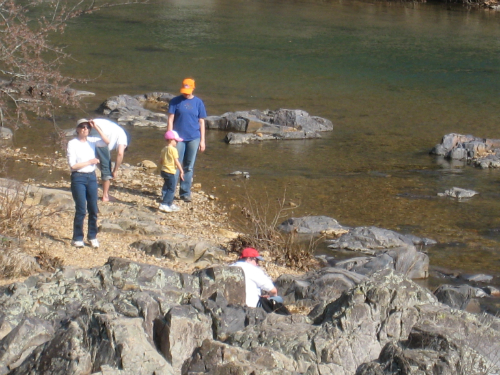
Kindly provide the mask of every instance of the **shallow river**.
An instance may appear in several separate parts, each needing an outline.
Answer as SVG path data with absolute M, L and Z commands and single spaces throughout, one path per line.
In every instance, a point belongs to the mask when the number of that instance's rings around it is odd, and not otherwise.
M 210 116 L 228 111 L 256 109 L 299 108 L 331 120 L 336 128 L 319 140 L 273 142 L 241 146 L 225 145 L 223 132 L 209 131 L 206 152 L 199 156 L 195 177 L 205 191 L 214 192 L 224 204 L 241 203 L 247 191 L 253 198 L 265 201 L 282 197 L 286 187 L 286 198 L 299 205 L 288 216 L 328 215 L 349 226 L 376 226 L 435 239 L 441 244 L 430 249 L 431 264 L 471 272 L 483 272 L 500 276 L 500 171 L 475 169 L 463 164 L 452 165 L 427 154 L 444 134 L 454 132 L 499 139 L 500 14 L 432 5 L 371 4 L 350 1 L 164 0 L 156 4 L 115 7 L 72 21 L 66 32 L 57 42 L 66 46 L 75 59 L 67 66 L 66 74 L 92 79 L 77 88 L 94 92 L 96 96 L 84 102 L 90 113 L 107 97 L 120 94 L 139 94 L 154 91 L 177 92 L 182 79 L 190 75 L 197 80 L 196 94 L 204 100 Z M 144 159 L 156 160 L 163 143 L 160 130 L 133 129 L 133 143 L 125 161 L 135 163 Z M 479 191 L 480 195 L 466 201 L 438 198 L 436 194 L 454 186 Z M 19 133 L 17 144 L 27 144 L 30 150 L 48 142 L 45 132 Z M 62 113 L 59 122 L 62 127 L 73 126 L 75 118 L 86 114 L 81 112 L 71 116 Z M 231 178 L 227 174 L 237 170 L 250 172 L 249 180 Z

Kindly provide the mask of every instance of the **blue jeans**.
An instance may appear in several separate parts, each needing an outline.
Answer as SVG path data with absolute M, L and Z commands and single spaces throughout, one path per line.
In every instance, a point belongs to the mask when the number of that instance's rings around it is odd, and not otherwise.
M 184 197 L 191 197 L 191 189 L 193 178 L 194 166 L 200 142 L 200 138 L 189 141 L 183 141 L 177 143 L 177 148 L 179 155 L 179 161 L 183 167 L 184 175 L 184 181 L 180 181 L 180 190 L 179 194 L 181 198 Z M 180 171 L 176 171 L 176 185 L 179 178 Z
M 176 175 L 161 171 L 161 175 L 164 179 L 164 184 L 162 188 L 162 204 L 165 205 L 171 206 L 173 203 L 176 184 Z
M 112 179 L 112 168 L 111 157 L 110 152 L 107 146 L 103 147 L 96 147 L 95 150 L 96 157 L 98 158 L 100 162 L 98 165 L 101 171 L 101 179 L 102 181 L 106 181 Z
M 98 207 L 97 202 L 98 198 L 97 185 L 97 180 L 95 172 L 87 173 L 73 172 L 71 175 L 71 189 L 74 201 L 75 201 L 75 214 L 73 226 L 73 241 L 83 241 L 84 237 L 83 228 L 84 221 L 87 211 L 89 215 L 88 222 L 88 240 L 95 239 L 97 235 L 97 221 Z

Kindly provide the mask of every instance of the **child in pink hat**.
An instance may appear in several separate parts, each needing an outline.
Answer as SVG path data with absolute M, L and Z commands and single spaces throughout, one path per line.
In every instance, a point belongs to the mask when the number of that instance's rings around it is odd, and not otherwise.
M 176 184 L 176 170 L 179 169 L 181 180 L 184 180 L 184 171 L 178 159 L 179 155 L 176 148 L 177 142 L 182 142 L 183 140 L 176 131 L 170 130 L 165 133 L 165 138 L 167 145 L 162 149 L 160 159 L 161 171 L 161 175 L 164 179 L 164 184 L 162 190 L 162 202 L 159 207 L 159 210 L 163 212 L 175 212 L 181 209 L 173 203 Z

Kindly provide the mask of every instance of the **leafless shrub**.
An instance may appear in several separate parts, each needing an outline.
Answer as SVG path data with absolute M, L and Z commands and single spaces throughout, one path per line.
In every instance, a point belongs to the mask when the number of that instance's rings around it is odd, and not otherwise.
M 42 219 L 58 214 L 61 210 L 33 204 L 33 196 L 31 187 L 15 181 L 10 181 L 5 185 L 0 187 L 0 233 L 9 236 L 16 238 L 22 238 L 31 234 L 37 235 L 39 232 L 37 225 Z
M 239 252 L 246 247 L 253 247 L 268 253 L 268 257 L 275 263 L 301 270 L 307 270 L 316 266 L 317 262 L 314 257 L 314 253 L 316 246 L 321 239 L 316 239 L 312 238 L 308 241 L 304 241 L 298 237 L 296 233 L 287 234 L 282 232 L 277 229 L 278 224 L 282 222 L 287 216 L 288 211 L 292 209 L 291 207 L 286 207 L 286 190 L 282 198 L 271 201 L 268 196 L 267 200 L 259 201 L 250 197 L 247 192 L 245 203 L 241 210 L 242 216 L 242 222 L 235 224 L 241 234 L 234 240 L 230 243 L 230 251 Z
M 1 36 L 0 51 L 0 126 L 8 125 L 15 130 L 22 124 L 29 124 L 29 112 L 38 116 L 49 116 L 53 118 L 57 108 L 70 106 L 77 107 L 79 103 L 76 92 L 70 88 L 73 83 L 87 81 L 66 76 L 60 72 L 60 68 L 70 57 L 63 48 L 53 45 L 50 41 L 51 36 L 56 33 L 63 33 L 68 21 L 76 17 L 91 13 L 106 7 L 137 3 L 144 3 L 148 1 L 127 1 L 117 4 L 98 3 L 94 0 L 78 0 L 74 1 L 60 0 L 47 2 L 42 0 L 29 0 L 20 2 L 15 0 L 5 0 L 0 2 L 0 32 Z
M 22 247 L 22 240 L 29 236 L 38 236 L 41 234 L 38 226 L 42 219 L 52 216 L 60 212 L 58 209 L 52 209 L 42 206 L 34 204 L 30 186 L 14 181 L 9 181 L 0 188 L 0 276 L 7 278 L 28 276 L 41 270 L 53 271 L 62 265 L 62 261 L 58 258 L 54 258 L 44 252 L 39 253 L 36 257 L 29 255 Z

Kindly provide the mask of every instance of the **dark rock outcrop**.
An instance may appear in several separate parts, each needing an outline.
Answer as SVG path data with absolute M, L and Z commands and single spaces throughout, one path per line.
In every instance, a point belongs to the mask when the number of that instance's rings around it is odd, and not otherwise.
M 445 304 L 453 308 L 465 310 L 472 298 L 478 297 L 481 294 L 485 295 L 485 292 L 478 288 L 467 285 L 454 286 L 450 285 L 441 285 L 434 293 L 436 297 L 440 302 Z
M 428 277 L 429 273 L 429 259 L 427 255 L 416 250 L 415 246 L 408 246 L 389 249 L 383 252 L 378 253 L 372 257 L 357 257 L 333 262 L 334 267 L 342 268 L 363 275 L 367 275 L 385 269 L 391 269 L 398 273 L 406 276 L 412 279 L 423 279 Z
M 401 368 L 400 373 L 412 374 L 417 366 L 423 374 L 433 368 L 456 368 L 474 363 L 468 374 L 480 374 L 476 369 L 493 368 L 499 365 L 500 339 L 500 321 L 492 316 L 487 322 L 475 315 L 452 309 L 439 303 L 431 292 L 388 270 L 360 279 L 343 270 L 353 281 L 350 288 L 344 287 L 338 298 L 333 294 L 329 295 L 328 269 L 309 277 L 310 287 L 304 293 L 312 299 L 325 300 L 317 305 L 308 316 L 267 314 L 261 309 L 244 307 L 244 274 L 238 267 L 214 267 L 189 275 L 158 267 L 112 257 L 105 266 L 89 270 L 67 268 L 52 274 L 34 276 L 25 281 L 0 288 L 0 374 L 108 375 L 149 374 L 295 374 L 313 375 L 326 374 L 393 374 L 394 368 Z
M 435 241 L 410 235 L 406 235 L 385 229 L 374 227 L 357 227 L 342 235 L 339 238 L 326 241 L 329 243 L 328 248 L 339 250 L 345 250 L 361 252 L 373 256 L 371 257 L 360 257 L 339 262 L 334 263 L 335 266 L 354 271 L 363 274 L 368 274 L 386 268 L 392 269 L 399 273 L 415 279 L 428 277 L 429 258 L 425 253 L 418 251 L 415 246 L 419 246 L 435 244 Z

